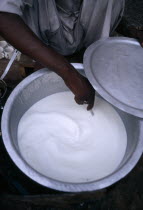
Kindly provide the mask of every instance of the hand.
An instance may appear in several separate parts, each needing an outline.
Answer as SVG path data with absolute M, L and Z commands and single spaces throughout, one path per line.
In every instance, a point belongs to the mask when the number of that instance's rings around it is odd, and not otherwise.
M 84 104 L 88 104 L 87 109 L 87 110 L 91 110 L 92 109 L 94 105 L 95 91 L 91 84 L 89 83 L 88 79 L 83 76 L 76 71 L 71 70 L 71 71 L 65 81 L 65 83 L 70 89 L 74 94 L 75 95 L 75 99 L 76 103 L 80 105 Z

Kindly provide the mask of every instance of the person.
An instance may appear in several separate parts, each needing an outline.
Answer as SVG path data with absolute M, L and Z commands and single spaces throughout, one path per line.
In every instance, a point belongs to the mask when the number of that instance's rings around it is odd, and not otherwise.
M 94 104 L 95 90 L 86 78 L 79 74 L 73 66 L 69 63 L 65 57 L 79 51 L 83 48 L 86 48 L 94 42 L 100 39 L 101 37 L 108 6 L 111 0 L 39 0 L 0 0 L 0 35 L 12 45 L 24 54 L 28 55 L 31 58 L 52 70 L 61 77 L 62 77 L 65 83 L 75 95 L 75 101 L 79 104 L 87 103 L 87 110 L 91 110 Z M 112 0 L 111 17 L 111 21 L 109 22 L 110 32 L 114 31 L 121 19 L 124 7 L 124 0 Z M 143 40 L 141 35 L 140 40 Z

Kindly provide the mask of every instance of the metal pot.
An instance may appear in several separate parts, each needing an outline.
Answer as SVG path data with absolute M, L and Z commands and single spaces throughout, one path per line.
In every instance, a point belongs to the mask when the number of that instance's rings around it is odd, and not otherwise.
M 137 163 L 142 154 L 143 148 L 143 122 L 141 119 L 126 113 L 116 108 L 124 123 L 127 131 L 128 140 L 126 153 L 122 162 L 118 168 L 113 173 L 106 177 L 102 179 L 88 183 L 82 183 L 76 184 L 60 182 L 42 175 L 29 166 L 22 157 L 19 150 L 17 140 L 17 129 L 19 121 L 23 114 L 35 103 L 41 99 L 49 95 L 59 92 L 68 90 L 68 89 L 61 78 L 53 72 L 47 71 L 47 69 L 43 69 L 34 73 L 21 82 L 14 90 L 8 99 L 3 112 L 2 121 L 2 131 L 3 141 L 7 151 L 14 162 L 21 171 L 33 180 L 40 184 L 53 189 L 62 191 L 73 192 L 100 190 L 113 184 L 128 174 L 134 167 Z M 79 64 L 77 67 L 78 68 L 82 67 Z

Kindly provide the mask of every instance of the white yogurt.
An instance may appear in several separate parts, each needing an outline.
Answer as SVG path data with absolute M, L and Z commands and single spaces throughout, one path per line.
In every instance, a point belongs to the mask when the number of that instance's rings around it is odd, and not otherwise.
M 103 100 L 96 97 L 96 103 L 93 109 L 94 113 L 93 117 L 90 112 L 86 110 L 86 106 L 80 106 L 75 103 L 73 94 L 70 92 L 63 92 L 61 93 L 56 93 L 41 100 L 32 106 L 23 116 L 20 121 L 18 128 L 18 142 L 21 153 L 24 158 L 35 170 L 48 177 L 61 181 L 74 183 L 78 183 L 94 181 L 102 178 L 114 172 L 121 162 L 125 154 L 127 143 L 127 134 L 123 123 L 120 117 L 113 107 Z

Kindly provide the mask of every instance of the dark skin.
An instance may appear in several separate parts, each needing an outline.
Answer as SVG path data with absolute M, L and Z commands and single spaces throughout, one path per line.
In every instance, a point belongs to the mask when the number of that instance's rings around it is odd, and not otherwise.
M 30 57 L 45 66 L 49 68 L 56 73 L 63 79 L 65 83 L 73 93 L 75 96 L 75 101 L 79 104 L 83 104 L 86 102 L 87 106 L 87 110 L 91 110 L 93 107 L 94 103 L 95 91 L 94 89 L 86 78 L 79 74 L 74 67 L 65 59 L 66 58 L 55 51 L 55 50 L 50 47 L 46 46 L 32 31 L 24 22 L 21 17 L 15 14 L 0 12 L 0 34 L 13 46 L 24 54 Z M 135 31 L 130 33 L 130 36 L 139 39 L 140 42 L 143 47 L 143 31 L 137 32 Z
M 63 79 L 65 83 L 73 93 L 75 96 L 75 101 L 79 104 L 83 104 L 86 102 L 87 106 L 87 110 L 93 109 L 92 108 L 94 104 L 95 91 L 87 79 L 78 73 L 74 67 L 65 59 L 66 58 L 55 51 L 55 50 L 50 47 L 46 46 L 32 31 L 24 22 L 21 17 L 15 14 L 0 12 L 0 33 L 4 38 L 6 40 L 17 49 L 20 51 L 24 54 L 30 57 L 43 65 L 47 67 L 59 75 Z

